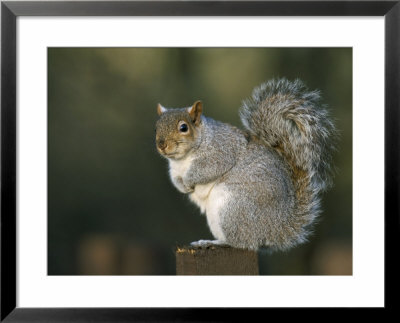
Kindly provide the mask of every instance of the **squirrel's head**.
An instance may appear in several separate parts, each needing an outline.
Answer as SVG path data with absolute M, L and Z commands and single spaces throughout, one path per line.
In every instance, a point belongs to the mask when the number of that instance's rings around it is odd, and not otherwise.
M 202 113 L 202 101 L 196 101 L 191 107 L 176 109 L 167 109 L 160 104 L 157 107 L 157 112 L 159 116 L 156 125 L 156 146 L 159 153 L 166 158 L 176 159 L 180 159 L 184 157 L 194 148 L 199 144 L 200 140 L 201 117 Z

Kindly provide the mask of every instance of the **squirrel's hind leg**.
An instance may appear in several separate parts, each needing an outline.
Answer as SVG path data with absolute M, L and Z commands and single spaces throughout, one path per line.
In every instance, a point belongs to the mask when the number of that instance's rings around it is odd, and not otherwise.
M 226 244 L 226 242 L 219 240 L 199 240 L 197 241 L 191 242 L 190 245 L 197 248 L 208 248 L 212 246 L 228 246 L 228 244 Z

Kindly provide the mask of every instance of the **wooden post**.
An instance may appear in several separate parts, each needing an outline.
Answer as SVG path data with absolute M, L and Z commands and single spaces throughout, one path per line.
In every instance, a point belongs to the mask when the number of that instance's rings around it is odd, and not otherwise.
M 257 252 L 241 249 L 237 249 L 226 246 L 210 246 L 206 248 L 192 247 L 178 247 L 176 250 L 176 274 L 179 275 L 259 275 L 258 264 L 258 257 Z

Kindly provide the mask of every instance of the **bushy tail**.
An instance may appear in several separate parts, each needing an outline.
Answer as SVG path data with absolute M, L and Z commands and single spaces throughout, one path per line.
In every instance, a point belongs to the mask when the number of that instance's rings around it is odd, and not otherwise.
M 274 148 L 287 162 L 291 171 L 297 199 L 297 215 L 302 225 L 310 224 L 319 213 L 319 193 L 330 187 L 333 173 L 332 168 L 332 154 L 337 135 L 335 127 L 325 107 L 320 102 L 320 95 L 318 91 L 309 91 L 299 79 L 292 82 L 285 79 L 269 81 L 254 89 L 251 97 L 244 101 L 240 111 L 240 115 L 243 125 L 251 135 L 256 137 L 270 147 Z

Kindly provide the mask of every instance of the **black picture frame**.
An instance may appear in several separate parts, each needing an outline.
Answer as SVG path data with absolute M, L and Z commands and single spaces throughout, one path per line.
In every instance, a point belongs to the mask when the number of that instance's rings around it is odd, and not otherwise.
M 400 0 L 390 1 L 379 1 L 86 1 L 61 2 L 53 1 L 38 2 L 10 1 L 2 1 L 1 6 L 1 305 L 1 313 L 0 320 L 6 322 L 93 322 L 168 321 L 234 321 L 238 319 L 237 313 L 238 309 L 217 308 L 211 309 L 173 308 L 16 308 L 17 291 L 16 280 L 16 183 L 16 151 L 16 53 L 16 19 L 20 16 L 384 16 L 385 22 L 385 213 L 385 309 L 390 309 L 394 307 L 390 290 L 398 286 L 398 276 L 393 260 L 398 254 L 396 238 L 399 232 L 399 154 L 400 63 Z M 240 309 L 240 311 L 254 311 L 249 315 L 263 315 L 262 309 Z

